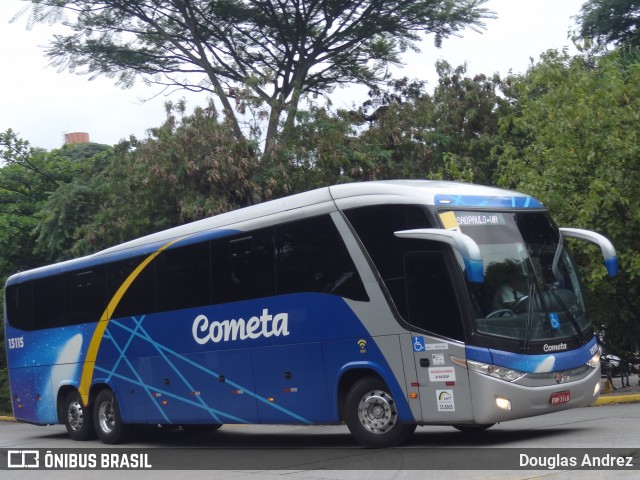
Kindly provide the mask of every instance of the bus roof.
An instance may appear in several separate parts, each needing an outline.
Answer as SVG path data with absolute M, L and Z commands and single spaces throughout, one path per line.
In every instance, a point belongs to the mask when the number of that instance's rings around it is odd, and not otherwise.
M 152 253 L 172 240 L 198 236 L 216 231 L 239 232 L 307 216 L 360 206 L 395 203 L 417 203 L 444 207 L 448 206 L 476 208 L 482 207 L 505 208 L 542 208 L 542 204 L 532 197 L 515 192 L 498 188 L 457 182 L 418 180 L 388 180 L 341 184 L 309 191 L 239 209 L 168 229 L 120 244 L 87 256 L 42 267 L 13 275 L 7 281 L 7 285 L 30 279 L 34 279 L 123 258 Z

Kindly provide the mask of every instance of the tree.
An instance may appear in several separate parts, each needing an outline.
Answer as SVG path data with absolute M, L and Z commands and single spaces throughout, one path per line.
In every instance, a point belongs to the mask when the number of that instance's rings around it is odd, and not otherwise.
M 115 154 L 113 147 L 91 143 L 66 145 L 47 154 L 49 161 L 57 165 L 60 170 L 65 172 L 65 181 L 60 183 L 57 188 L 50 192 L 34 216 L 38 221 L 33 231 L 36 235 L 36 252 L 45 254 L 49 262 L 58 261 L 70 258 L 86 252 L 78 248 L 82 241 L 78 234 L 78 229 L 88 223 L 95 212 L 101 208 L 99 197 L 96 193 L 103 186 L 99 183 L 105 169 L 109 167 Z
M 593 59 L 585 59 L 550 50 L 525 75 L 511 79 L 511 99 L 516 106 L 512 115 L 503 119 L 501 126 L 506 139 L 501 159 L 501 184 L 536 195 L 550 208 L 559 224 L 596 230 L 609 237 L 617 248 L 621 270 L 619 277 L 614 282 L 602 282 L 606 274 L 597 248 L 578 243 L 574 245 L 577 259 L 584 269 L 583 274 L 594 316 L 607 329 L 606 339 L 609 350 L 622 356 L 628 352 L 637 351 L 640 344 L 640 253 L 637 240 L 640 233 L 640 141 L 640 62 L 632 63 L 618 51 Z
M 292 131 L 300 103 L 306 96 L 327 94 L 336 86 L 349 83 L 361 83 L 372 86 L 386 80 L 387 65 L 398 63 L 400 54 L 407 49 L 416 49 L 422 34 L 434 34 L 436 46 L 445 38 L 467 27 L 478 29 L 492 13 L 481 7 L 487 0 L 315 0 L 311 1 L 235 0 L 210 1 L 206 0 L 32 0 L 32 22 L 62 21 L 71 28 L 71 34 L 55 36 L 46 53 L 58 67 L 84 73 L 117 77 L 117 82 L 124 87 L 131 86 L 136 76 L 160 85 L 210 92 L 219 101 L 237 139 L 251 153 L 256 154 L 242 127 L 242 114 L 249 109 L 261 121 L 266 120 L 265 157 L 271 157 Z
M 579 35 L 584 39 L 590 39 L 598 45 L 632 46 L 640 47 L 640 0 L 588 0 L 582 7 L 580 14 L 576 18 L 579 25 Z
M 105 152 L 112 150 L 107 146 L 95 144 L 66 145 L 62 148 L 50 152 L 30 147 L 28 142 L 18 137 L 11 129 L 0 135 L 0 157 L 5 161 L 0 170 L 0 251 L 0 280 L 17 271 L 70 257 L 74 240 L 72 231 L 87 218 L 87 214 L 81 214 L 94 206 L 94 197 L 87 185 L 106 167 Z M 84 198 L 79 197 L 77 192 L 84 187 Z
M 167 103 L 167 118 L 161 126 L 150 130 L 150 137 L 142 142 L 134 138 L 116 145 L 108 167 L 88 182 L 72 183 L 50 196 L 50 202 L 59 202 L 56 212 L 76 212 L 75 195 L 83 197 L 90 191 L 94 206 L 82 223 L 78 223 L 72 234 L 74 238 L 74 254 L 88 253 L 138 237 L 243 206 L 271 195 L 269 188 L 273 183 L 266 168 L 257 173 L 258 163 L 235 138 L 230 123 L 221 119 L 213 102 L 204 108 L 197 107 L 192 115 L 185 115 L 186 107 L 185 102 Z
M 499 115 L 510 108 L 498 93 L 502 86 L 499 77 L 488 78 L 484 75 L 466 76 L 466 66 L 460 66 L 454 69 L 447 62 L 437 62 L 436 67 L 440 77 L 433 94 L 428 93 L 424 82 L 401 79 L 389 82 L 385 88 L 376 87 L 369 92 L 369 100 L 355 110 L 331 112 L 320 107 L 310 109 L 302 114 L 295 131 L 297 135 L 290 148 L 290 183 L 294 190 L 311 188 L 315 186 L 352 181 L 398 178 L 443 178 L 491 184 L 496 170 L 496 156 L 493 151 L 501 139 L 498 129 Z

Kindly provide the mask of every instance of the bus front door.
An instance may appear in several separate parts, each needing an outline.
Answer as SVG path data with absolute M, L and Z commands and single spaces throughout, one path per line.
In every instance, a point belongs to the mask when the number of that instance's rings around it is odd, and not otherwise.
M 427 424 L 446 424 L 467 423 L 473 421 L 473 413 L 467 369 L 454 363 L 453 358 L 464 359 L 464 346 L 441 340 L 418 333 L 412 333 L 411 339 L 414 356 L 423 422 Z

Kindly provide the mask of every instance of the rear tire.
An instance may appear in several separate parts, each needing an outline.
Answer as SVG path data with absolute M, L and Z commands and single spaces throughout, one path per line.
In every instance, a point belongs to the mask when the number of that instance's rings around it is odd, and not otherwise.
M 63 422 L 70 438 L 77 441 L 82 441 L 95 438 L 96 434 L 94 427 L 92 412 L 90 407 L 85 407 L 82 401 L 81 397 L 77 391 L 71 391 L 65 397 L 63 407 Z
M 385 448 L 397 446 L 404 442 L 415 431 L 416 425 L 403 423 L 399 420 L 396 404 L 384 382 L 376 376 L 367 376 L 357 381 L 349 390 L 345 398 L 344 410 L 346 423 L 352 435 L 364 446 L 370 448 Z
M 93 408 L 95 429 L 101 441 L 106 444 L 116 444 L 121 443 L 126 440 L 130 432 L 130 425 L 123 424 L 116 396 L 111 389 L 106 389 L 99 392 L 95 400 Z

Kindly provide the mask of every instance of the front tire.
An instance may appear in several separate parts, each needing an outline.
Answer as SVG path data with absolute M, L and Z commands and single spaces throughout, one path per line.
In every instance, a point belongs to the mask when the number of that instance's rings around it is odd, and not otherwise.
M 375 376 L 367 376 L 357 381 L 350 389 L 345 398 L 345 420 L 352 435 L 364 446 L 370 448 L 384 448 L 393 447 L 401 444 L 415 431 L 416 425 L 402 423 L 398 418 L 397 406 L 386 385 L 381 379 Z
M 96 434 L 94 426 L 91 408 L 85 406 L 82 401 L 81 397 L 77 391 L 72 391 L 67 394 L 64 400 L 63 409 L 63 421 L 70 438 L 77 441 L 82 441 L 95 438 Z
M 102 442 L 106 444 L 117 444 L 125 441 L 130 432 L 130 426 L 122 423 L 122 419 L 119 408 L 116 396 L 110 389 L 106 389 L 99 392 L 95 400 L 93 407 L 95 430 Z

